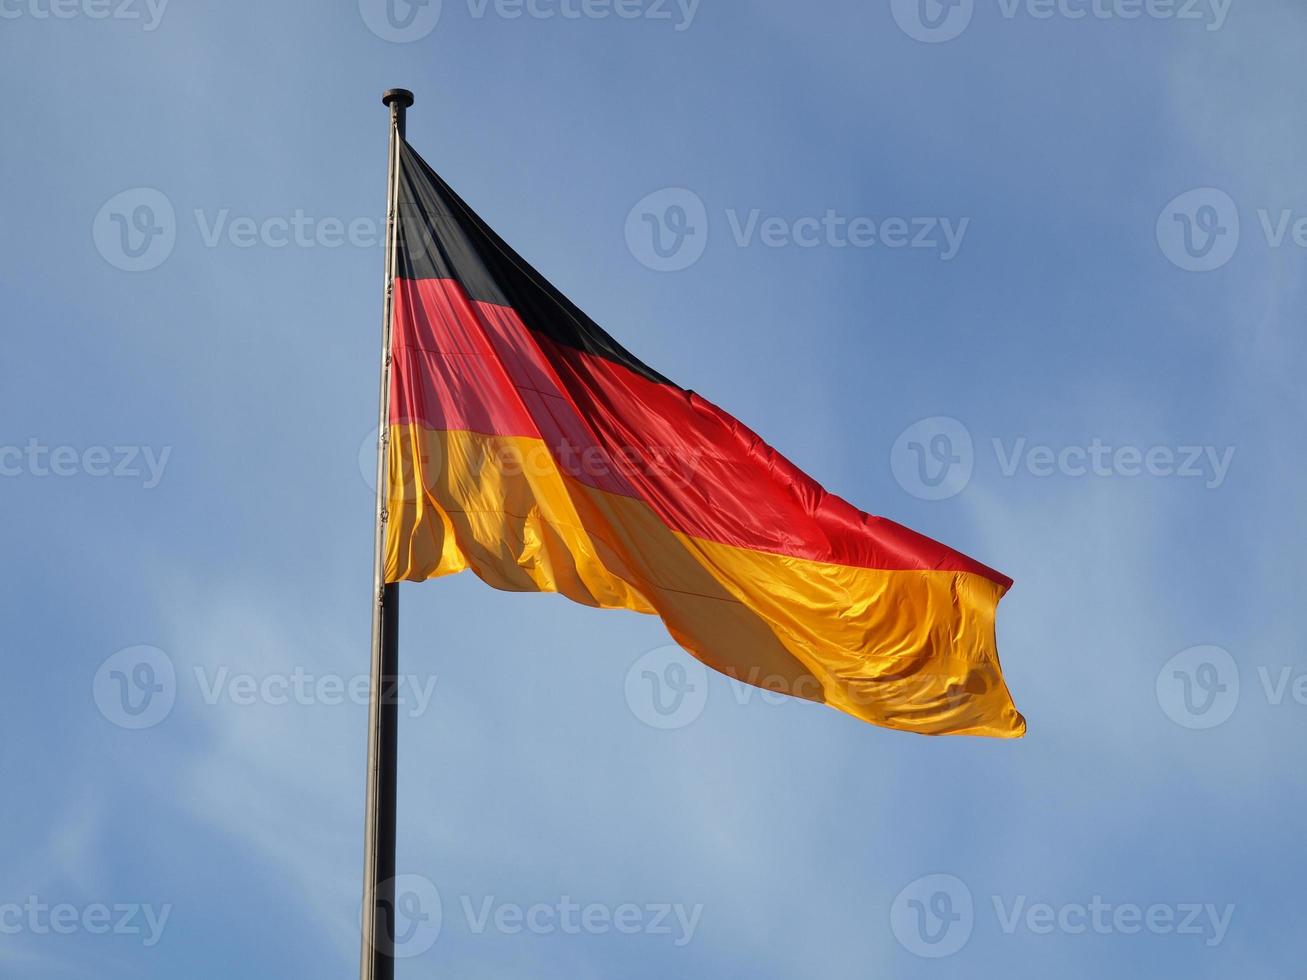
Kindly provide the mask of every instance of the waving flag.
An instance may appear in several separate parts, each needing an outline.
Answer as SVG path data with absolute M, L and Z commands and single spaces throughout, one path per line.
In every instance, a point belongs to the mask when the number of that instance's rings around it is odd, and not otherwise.
M 921 733 L 1019 737 L 1026 730 L 1000 672 L 994 633 L 995 607 L 1012 582 L 1000 573 L 887 519 L 868 515 L 826 491 L 728 413 L 673 383 L 634 357 L 509 248 L 406 143 L 400 142 L 397 270 L 394 286 L 385 576 L 387 583 L 422 580 L 469 570 L 499 590 L 557 592 L 586 605 L 658 614 L 678 643 L 706 664 L 738 680 L 826 704 L 878 725 Z

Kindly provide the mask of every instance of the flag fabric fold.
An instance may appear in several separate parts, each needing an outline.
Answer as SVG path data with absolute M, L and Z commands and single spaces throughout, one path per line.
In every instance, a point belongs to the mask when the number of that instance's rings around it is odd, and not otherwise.
M 1026 728 L 1002 677 L 994 635 L 995 610 L 1012 581 L 998 572 L 885 518 L 868 515 L 828 492 L 729 414 L 642 364 L 509 248 L 405 142 L 400 144 L 397 268 L 393 303 L 386 581 L 421 581 L 469 569 L 498 590 L 556 592 L 590 606 L 657 614 L 680 645 L 710 667 L 746 683 L 829 705 L 874 724 L 919 733 L 1020 737 Z

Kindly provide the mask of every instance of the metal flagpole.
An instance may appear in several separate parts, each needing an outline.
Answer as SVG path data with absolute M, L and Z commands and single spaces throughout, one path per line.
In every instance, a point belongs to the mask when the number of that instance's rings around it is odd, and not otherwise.
M 397 88 L 384 93 L 382 101 L 390 110 L 387 216 L 378 428 L 377 491 L 374 558 L 372 638 L 366 804 L 365 809 L 365 845 L 360 980 L 394 980 L 394 887 L 396 842 L 397 765 L 398 585 L 385 583 L 384 567 L 388 488 L 388 461 L 393 293 L 397 259 L 399 160 L 400 142 L 405 136 L 406 109 L 415 102 L 412 92 Z

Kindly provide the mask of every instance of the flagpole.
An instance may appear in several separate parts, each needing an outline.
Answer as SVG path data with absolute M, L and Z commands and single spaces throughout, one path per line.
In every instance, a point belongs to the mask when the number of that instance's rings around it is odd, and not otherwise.
M 395 88 L 384 93 L 382 101 L 390 110 L 387 197 L 387 222 L 378 425 L 377 492 L 374 549 L 373 603 L 367 777 L 365 812 L 365 847 L 360 974 L 361 980 L 394 980 L 394 887 L 396 844 L 398 703 L 396 698 L 398 669 L 398 585 L 385 583 L 385 532 L 387 523 L 389 416 L 393 295 L 397 259 L 399 148 L 405 135 L 406 109 L 415 102 L 412 92 Z

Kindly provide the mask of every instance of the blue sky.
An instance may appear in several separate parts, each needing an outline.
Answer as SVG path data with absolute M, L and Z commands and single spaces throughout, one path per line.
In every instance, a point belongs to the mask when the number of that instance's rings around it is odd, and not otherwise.
M 1296 970 L 1307 685 L 1301 571 L 1307 225 L 1302 67 L 1307 14 L 1294 0 L 905 0 L 663 4 L 662 0 L 312 4 L 0 0 L 3 377 L 0 430 L 6 684 L 1 686 L 0 975 L 7 977 L 350 976 L 356 968 L 366 711 L 353 688 L 367 668 L 372 494 L 359 463 L 374 427 L 385 159 L 385 87 L 413 88 L 410 141 L 507 240 L 644 361 L 736 414 L 835 492 L 959 548 L 1016 578 L 998 619 L 1006 675 L 1031 731 L 1021 743 L 905 736 L 696 674 L 655 619 L 494 592 L 469 577 L 404 587 L 401 668 L 412 684 L 401 732 L 400 864 L 413 917 L 399 977 L 803 977 L 1284 976 Z M 696 691 L 667 714 L 643 672 L 674 681 L 680 664 Z

